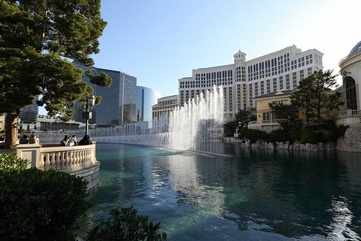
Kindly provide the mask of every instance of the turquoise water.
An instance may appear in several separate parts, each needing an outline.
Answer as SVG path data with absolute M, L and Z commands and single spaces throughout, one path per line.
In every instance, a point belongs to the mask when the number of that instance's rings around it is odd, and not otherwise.
M 96 222 L 107 217 L 108 211 L 116 207 L 134 206 L 142 214 L 149 215 L 153 220 L 161 222 L 162 229 L 167 232 L 170 241 L 201 241 L 206 240 L 215 241 L 292 240 L 361 240 L 361 155 L 339 153 L 328 154 L 291 155 L 284 153 L 274 154 L 259 152 L 241 151 L 238 146 L 215 144 L 205 147 L 209 151 L 216 150 L 231 156 L 198 155 L 188 152 L 177 152 L 168 150 L 137 146 L 113 144 L 98 144 L 97 149 L 97 158 L 101 163 L 100 186 L 94 195 L 95 205 L 91 211 L 91 219 Z

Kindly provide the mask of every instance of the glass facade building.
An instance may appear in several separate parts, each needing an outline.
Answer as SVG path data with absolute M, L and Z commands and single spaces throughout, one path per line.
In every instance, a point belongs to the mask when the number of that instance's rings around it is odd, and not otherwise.
M 150 123 L 152 120 L 152 107 L 156 102 L 156 97 L 154 91 L 150 88 L 142 86 L 137 86 L 137 94 L 136 109 L 137 121 L 140 122 L 146 122 Z

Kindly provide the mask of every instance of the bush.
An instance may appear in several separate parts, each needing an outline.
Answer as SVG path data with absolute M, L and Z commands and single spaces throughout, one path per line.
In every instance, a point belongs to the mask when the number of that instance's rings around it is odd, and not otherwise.
M 48 240 L 57 241 L 69 241 L 74 240 L 73 231 L 74 225 L 76 221 L 87 209 L 89 205 L 86 199 L 87 194 L 86 189 L 86 182 L 82 178 L 73 176 L 66 173 L 53 171 L 42 171 L 35 169 L 29 169 L 19 172 L 0 171 L 0 240 L 5 241 L 15 240 L 20 241 L 44 241 Z
M 260 140 L 265 141 L 267 140 L 268 136 L 269 135 L 265 132 L 260 130 L 244 128 L 241 128 L 239 134 L 239 138 L 244 139 L 246 139 L 250 141 L 250 143 L 255 143 Z
M 276 129 L 278 130 L 274 130 L 268 134 L 267 141 L 270 142 L 274 143 L 277 142 L 284 142 L 289 141 L 289 133 L 283 129 Z
M 145 240 L 150 241 L 164 241 L 167 239 L 166 234 L 160 231 L 160 224 L 154 224 L 150 221 L 148 217 L 138 215 L 136 210 L 132 208 L 123 208 L 119 210 L 116 209 L 112 211 L 110 220 L 99 224 L 94 229 L 90 231 L 87 241 L 97 241 L 101 240 L 114 241 L 141 241 Z
M 14 155 L 4 153 L 0 153 L 0 171 L 18 171 L 25 170 L 27 167 L 27 160 L 20 159 L 18 158 Z

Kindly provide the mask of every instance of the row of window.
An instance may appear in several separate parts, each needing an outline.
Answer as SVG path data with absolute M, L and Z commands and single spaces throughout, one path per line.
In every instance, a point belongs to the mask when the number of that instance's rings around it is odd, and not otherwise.
M 263 78 L 272 76 L 300 68 L 313 63 L 313 58 L 312 54 L 298 58 L 298 59 L 290 61 L 289 53 L 282 56 L 261 62 L 248 66 L 248 81 L 261 79 Z
M 296 60 L 291 60 L 291 69 L 288 61 L 285 69 L 283 65 L 272 67 L 272 75 L 267 66 L 273 66 L 273 62 L 278 63 L 282 63 L 282 61 L 278 62 L 276 57 L 274 61 L 270 60 L 250 66 L 248 66 L 248 81 L 256 80 L 272 76 L 293 70 L 309 65 L 313 63 L 313 59 L 311 54 Z M 187 81 L 181 81 L 179 88 L 200 88 L 211 87 L 215 85 L 220 86 L 231 85 L 233 82 L 233 78 L 232 69 L 227 71 L 217 72 L 208 73 L 196 74 L 196 81 L 191 80 Z M 236 73 L 235 78 L 235 82 L 246 81 L 246 72 L 245 67 L 237 66 L 235 71 Z
M 196 74 L 196 80 L 198 80 L 221 79 L 233 78 L 233 71 L 231 70 L 226 70 L 222 71 L 206 73 Z
M 257 82 L 248 84 L 248 93 L 249 103 L 252 108 L 253 104 L 253 98 L 256 97 L 278 91 L 279 90 L 289 90 L 293 89 L 297 87 L 300 80 L 304 79 L 306 76 L 311 75 L 313 71 L 312 67 L 307 68 L 307 74 L 305 69 L 275 78 L 264 80 Z M 204 95 L 206 91 L 210 91 L 213 89 L 208 88 L 200 90 L 180 90 L 180 101 L 181 105 L 187 101 L 193 98 L 201 93 L 201 91 Z M 243 108 L 246 108 L 247 93 L 246 84 L 237 84 L 235 91 L 236 91 L 237 101 L 238 108 L 242 107 L 241 106 L 241 98 L 243 101 Z M 224 89 L 225 110 L 227 110 L 227 105 L 229 111 L 233 111 L 233 95 L 232 86 L 222 88 Z M 242 94 L 241 91 L 241 85 L 242 87 Z M 228 103 L 226 103 L 228 98 Z

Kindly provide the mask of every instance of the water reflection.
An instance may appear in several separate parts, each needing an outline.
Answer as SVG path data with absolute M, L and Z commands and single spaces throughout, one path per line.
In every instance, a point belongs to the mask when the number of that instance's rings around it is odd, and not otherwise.
M 258 151 L 242 150 L 236 145 L 221 145 L 217 143 L 211 143 L 203 146 L 203 152 L 210 152 L 216 149 L 218 153 L 230 154 L 234 157 L 225 156 L 199 155 L 186 152 L 172 152 L 164 150 L 133 146 L 117 145 L 99 145 L 97 152 L 97 158 L 102 161 L 100 180 L 101 185 L 95 198 L 96 205 L 91 212 L 95 221 L 104 217 L 104 213 L 112 207 L 133 205 L 142 212 L 161 222 L 163 227 L 170 235 L 170 240 L 295 240 L 360 240 L 361 226 L 360 220 L 361 212 L 361 159 L 359 155 L 344 153 L 332 154 L 317 153 L 305 154 L 271 153 Z

